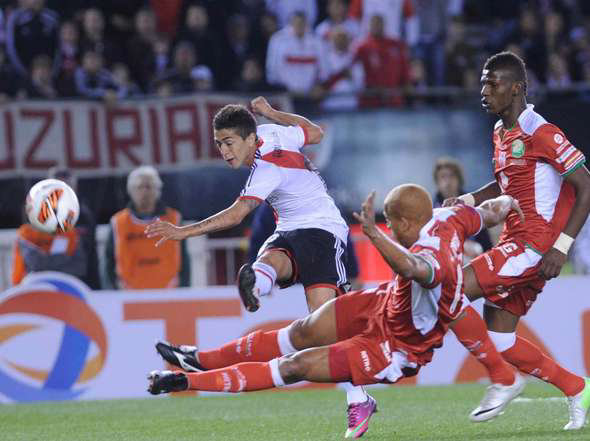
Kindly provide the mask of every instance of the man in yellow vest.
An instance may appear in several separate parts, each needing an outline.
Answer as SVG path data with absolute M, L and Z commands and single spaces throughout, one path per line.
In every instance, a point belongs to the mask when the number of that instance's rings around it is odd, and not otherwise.
M 129 175 L 127 181 L 127 190 L 131 200 L 127 207 L 113 215 L 110 222 L 111 228 L 106 247 L 106 270 L 107 276 L 113 287 L 123 289 L 156 289 L 189 286 L 190 280 L 190 265 L 185 243 L 170 241 L 160 247 L 154 247 L 152 239 L 145 238 L 144 228 L 158 218 L 179 226 L 181 222 L 181 215 L 177 210 L 164 206 L 160 199 L 162 186 L 162 182 L 156 168 L 149 166 L 142 166 L 133 170 Z

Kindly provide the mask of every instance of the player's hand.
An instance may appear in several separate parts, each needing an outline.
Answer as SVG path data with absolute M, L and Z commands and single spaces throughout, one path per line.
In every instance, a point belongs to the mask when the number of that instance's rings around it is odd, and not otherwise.
M 442 204 L 442 207 L 450 207 L 462 204 L 464 204 L 463 200 L 458 197 L 452 197 L 444 200 Z
M 158 247 L 159 246 L 168 240 L 182 240 L 186 238 L 185 231 L 181 228 L 176 226 L 169 222 L 158 220 L 153 223 L 147 226 L 144 232 L 148 238 L 152 238 L 161 236 L 154 246 Z
M 273 109 L 272 107 L 264 97 L 259 96 L 251 101 L 251 107 L 253 112 L 263 116 L 267 116 Z
M 547 253 L 545 253 L 542 259 L 539 271 L 539 275 L 543 278 L 547 280 L 557 277 L 560 273 L 562 267 L 567 260 L 567 255 L 563 253 L 555 248 L 551 248 Z
M 354 212 L 353 215 L 356 220 L 360 223 L 362 230 L 365 235 L 370 236 L 374 233 L 376 229 L 374 207 L 374 200 L 376 192 L 374 189 L 368 196 L 361 206 L 361 213 Z

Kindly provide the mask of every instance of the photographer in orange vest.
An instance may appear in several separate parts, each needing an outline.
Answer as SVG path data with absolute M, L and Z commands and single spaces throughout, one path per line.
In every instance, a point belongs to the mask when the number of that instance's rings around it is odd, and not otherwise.
M 160 199 L 162 186 L 162 182 L 156 168 L 149 166 L 142 166 L 133 170 L 129 175 L 127 181 L 127 191 L 131 199 L 127 207 L 113 215 L 110 222 L 111 227 L 106 247 L 106 272 L 109 280 L 114 288 L 127 289 L 147 289 L 170 288 L 190 285 L 190 263 L 186 249 L 186 241 L 169 241 L 155 248 L 155 240 L 147 238 L 144 233 L 145 227 L 157 218 L 179 225 L 181 221 L 181 215 L 177 210 L 164 206 Z

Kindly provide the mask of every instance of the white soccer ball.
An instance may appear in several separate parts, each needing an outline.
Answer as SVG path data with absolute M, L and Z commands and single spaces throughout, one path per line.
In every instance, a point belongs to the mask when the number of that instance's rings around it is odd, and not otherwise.
M 35 184 L 30 190 L 26 199 L 26 211 L 30 224 L 36 229 L 46 233 L 65 232 L 74 228 L 79 216 L 79 203 L 76 195 L 72 188 L 62 181 L 55 179 L 45 179 Z

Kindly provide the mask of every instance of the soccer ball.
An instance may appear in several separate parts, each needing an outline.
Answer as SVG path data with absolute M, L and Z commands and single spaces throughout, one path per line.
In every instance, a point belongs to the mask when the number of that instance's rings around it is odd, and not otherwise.
M 62 181 L 55 179 L 45 179 L 35 184 L 30 190 L 26 199 L 26 213 L 30 223 L 35 229 L 47 233 L 65 232 L 74 228 L 79 216 L 79 203 L 76 195 L 72 188 Z

